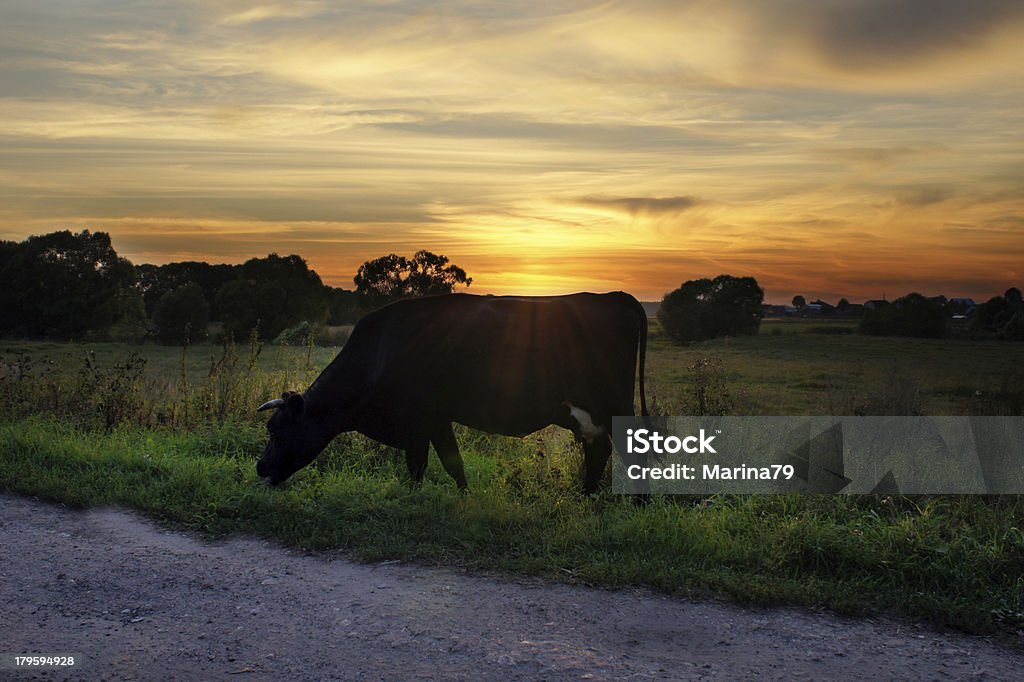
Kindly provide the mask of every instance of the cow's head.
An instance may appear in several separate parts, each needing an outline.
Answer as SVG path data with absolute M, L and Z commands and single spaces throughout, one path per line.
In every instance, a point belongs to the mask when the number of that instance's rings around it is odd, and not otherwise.
M 284 481 L 297 471 L 312 462 L 326 445 L 320 426 L 307 413 L 305 401 L 302 394 L 290 390 L 280 398 L 265 403 L 259 407 L 257 411 L 274 410 L 267 424 L 269 441 L 263 454 L 257 464 L 257 473 L 268 485 L 275 485 Z

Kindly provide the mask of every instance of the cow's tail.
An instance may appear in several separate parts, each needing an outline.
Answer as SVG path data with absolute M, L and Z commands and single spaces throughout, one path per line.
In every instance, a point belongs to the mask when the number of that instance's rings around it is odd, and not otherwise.
M 641 416 L 646 428 L 652 428 L 651 421 L 646 402 L 645 375 L 646 350 L 649 324 L 646 311 L 638 301 L 637 306 L 640 318 L 638 358 L 639 389 L 640 395 Z M 646 504 L 651 500 L 650 480 L 645 478 L 635 483 L 633 501 L 637 504 Z M 639 455 L 638 461 L 643 467 L 647 462 L 647 454 Z
M 646 402 L 645 391 L 645 366 L 646 350 L 648 331 L 648 320 L 646 312 L 642 305 L 638 303 L 640 318 L 638 362 L 639 386 L 641 410 L 641 416 L 647 417 L 649 414 Z

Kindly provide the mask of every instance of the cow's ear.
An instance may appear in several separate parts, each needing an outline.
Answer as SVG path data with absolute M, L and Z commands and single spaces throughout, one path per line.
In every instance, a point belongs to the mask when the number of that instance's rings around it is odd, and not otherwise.
M 293 418 L 297 418 L 302 415 L 304 408 L 304 399 L 302 394 L 293 392 L 286 397 L 286 406 L 290 414 Z

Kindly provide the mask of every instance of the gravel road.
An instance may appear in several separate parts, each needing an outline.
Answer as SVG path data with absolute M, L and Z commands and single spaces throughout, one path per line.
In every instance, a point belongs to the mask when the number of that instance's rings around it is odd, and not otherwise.
M 677 600 L 641 591 L 605 591 L 530 579 L 496 578 L 396 563 L 364 565 L 325 555 L 305 555 L 253 538 L 212 542 L 160 528 L 132 513 L 116 510 L 76 511 L 22 497 L 0 493 L 0 651 L 11 653 L 76 652 L 85 658 L 74 671 L 0 670 L 0 679 L 177 680 L 341 680 L 786 679 L 1019 679 L 1024 672 L 1024 655 L 976 638 L 883 620 L 857 620 L 791 609 L 753 610 L 726 604 Z

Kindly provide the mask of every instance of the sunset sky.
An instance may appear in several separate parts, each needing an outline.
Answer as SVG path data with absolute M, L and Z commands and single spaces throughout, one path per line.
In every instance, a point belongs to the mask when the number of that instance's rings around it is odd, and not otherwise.
M 63 229 L 108 231 L 118 251 L 136 263 L 193 260 L 236 262 L 271 252 L 301 254 L 329 284 L 348 287 L 359 263 L 392 252 L 409 255 L 421 248 L 447 255 L 475 278 L 470 292 L 537 294 L 624 289 L 644 300 L 657 299 L 686 280 L 725 273 L 756 276 L 773 303 L 793 297 L 859 300 L 917 292 L 985 298 L 1024 283 L 1024 2 L 1013 0 L 764 0 L 572 2 L 217 2 L 0 0 L 0 240 Z

